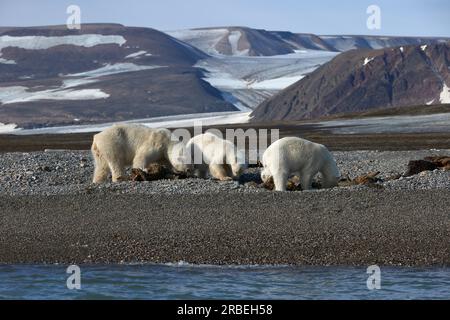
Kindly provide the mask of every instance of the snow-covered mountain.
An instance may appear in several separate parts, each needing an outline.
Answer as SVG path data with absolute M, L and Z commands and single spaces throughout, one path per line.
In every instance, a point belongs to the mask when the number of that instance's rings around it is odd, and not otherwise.
M 450 38 L 426 37 L 415 37 L 348 35 L 318 35 L 302 33 L 294 33 L 286 31 L 271 31 L 241 27 L 221 27 L 217 28 L 204 28 L 172 31 L 166 32 L 174 37 L 190 44 L 209 54 L 217 54 L 229 56 L 268 56 L 289 54 L 294 53 L 299 50 L 316 50 L 343 52 L 354 49 L 378 49 L 390 47 L 431 44 L 449 41 Z
M 199 60 L 196 65 L 206 71 L 205 80 L 221 91 L 226 99 L 242 110 L 255 109 L 258 105 L 277 93 L 298 81 L 340 53 L 354 49 L 377 49 L 397 46 L 434 44 L 449 41 L 450 38 L 392 37 L 380 36 L 320 36 L 312 34 L 303 34 L 288 32 L 259 30 L 243 27 L 222 27 L 218 28 L 204 28 L 187 30 L 169 31 L 168 34 L 197 48 L 209 54 L 208 58 Z
M 114 24 L 85 24 L 80 30 L 69 30 L 64 26 L 35 27 L 31 28 L 0 28 L 0 123 L 9 124 L 8 129 L 14 124 L 24 128 L 45 126 L 96 123 L 182 114 L 203 113 L 238 110 L 233 105 L 223 99 L 222 93 L 203 80 L 204 75 L 200 69 L 193 67 L 195 63 L 207 57 L 206 53 L 156 30 L 145 28 L 126 27 Z

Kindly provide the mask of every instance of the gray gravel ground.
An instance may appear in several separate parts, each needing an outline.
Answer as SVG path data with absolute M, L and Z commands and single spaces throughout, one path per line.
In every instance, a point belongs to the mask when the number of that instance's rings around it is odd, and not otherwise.
M 106 263 L 129 262 L 174 262 L 182 260 L 193 263 L 226 264 L 392 265 L 450 265 L 450 173 L 442 171 L 427 172 L 408 178 L 382 182 L 376 188 L 368 186 L 340 187 L 328 190 L 277 193 L 253 186 L 251 181 L 258 181 L 259 168 L 251 168 L 243 175 L 241 183 L 196 179 L 111 183 L 95 186 L 90 183 L 93 167 L 90 155 L 87 151 L 71 152 L 0 153 L 0 263 Z M 431 155 L 449 155 L 450 150 L 384 152 L 366 151 L 334 152 L 341 174 L 353 177 L 373 171 L 379 171 L 382 179 L 405 172 L 408 161 Z
M 143 196 L 128 194 L 92 194 L 45 196 L 0 196 L 0 263 L 120 263 L 149 262 L 162 263 L 183 261 L 199 264 L 284 264 L 307 265 L 387 265 L 450 266 L 450 222 L 448 209 L 450 205 L 450 191 L 418 190 L 411 191 L 353 190 L 338 189 L 332 192 L 232 193 L 179 194 L 175 197 L 170 194 L 150 194 Z

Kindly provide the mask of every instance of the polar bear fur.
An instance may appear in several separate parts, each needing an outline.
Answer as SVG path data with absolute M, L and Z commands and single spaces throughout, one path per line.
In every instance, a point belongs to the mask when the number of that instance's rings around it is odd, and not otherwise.
M 311 189 L 312 179 L 319 171 L 322 176 L 322 186 L 326 188 L 330 188 L 337 185 L 340 174 L 334 159 L 331 154 L 325 146 L 303 139 L 295 137 L 286 137 L 275 142 L 264 152 L 262 162 L 264 168 L 261 173 L 262 181 L 267 182 L 272 176 L 274 181 L 276 191 L 285 191 L 288 178 L 292 175 L 298 175 L 300 178 L 300 182 L 303 190 L 307 190 Z
M 208 169 L 212 177 L 222 181 L 238 179 L 247 166 L 245 163 L 245 155 L 237 149 L 235 145 L 231 142 L 223 139 L 211 133 L 208 132 L 198 135 L 189 140 L 186 146 L 187 151 L 192 162 L 196 175 L 201 178 L 205 178 Z
M 94 158 L 95 164 L 93 183 L 100 183 L 105 181 L 110 173 L 112 174 L 112 181 L 115 182 L 122 180 L 126 180 L 125 175 L 125 168 L 130 166 L 144 170 L 152 163 L 159 163 L 168 165 L 176 171 L 183 172 L 187 170 L 183 156 L 185 155 L 185 148 L 182 143 L 172 141 L 170 131 L 166 129 L 152 129 L 141 125 L 125 124 L 115 125 L 94 136 L 91 150 Z

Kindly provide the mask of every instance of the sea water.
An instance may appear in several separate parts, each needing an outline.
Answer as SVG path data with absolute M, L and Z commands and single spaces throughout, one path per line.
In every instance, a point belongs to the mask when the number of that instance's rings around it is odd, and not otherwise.
M 183 263 L 160 265 L 151 264 L 121 265 L 80 265 L 80 289 L 68 289 L 67 279 L 72 275 L 67 273 L 68 265 L 0 265 L 0 299 L 450 299 L 450 268 L 426 268 L 380 267 L 380 289 L 369 289 L 367 282 L 369 275 L 365 267 L 303 267 L 281 266 L 206 266 Z

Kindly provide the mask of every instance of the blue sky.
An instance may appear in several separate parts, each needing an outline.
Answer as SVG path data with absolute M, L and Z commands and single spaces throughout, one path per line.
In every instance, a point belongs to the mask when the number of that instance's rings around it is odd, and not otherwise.
M 162 30 L 170 30 L 199 27 L 222 26 L 246 26 L 271 30 L 282 30 L 320 34 L 371 34 L 417 36 L 450 36 L 450 0 L 353 0 L 343 0 L 339 1 L 323 0 L 304 1 L 294 0 L 168 0 L 161 1 L 151 0 L 124 0 L 120 1 L 108 0 L 0 0 L 0 26 L 24 26 L 58 24 L 64 24 L 67 18 L 66 9 L 68 5 L 75 4 L 81 7 L 81 22 L 115 22 L 130 26 L 140 26 L 151 27 Z M 381 30 L 369 30 L 366 26 L 367 15 L 366 8 L 373 3 L 381 8 Z

